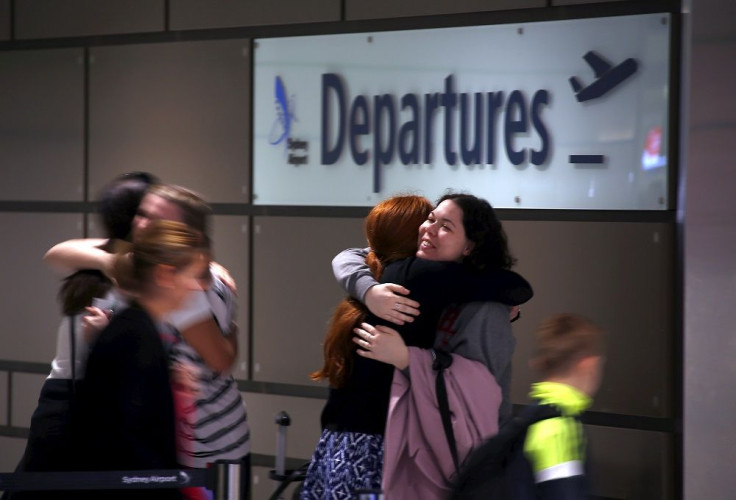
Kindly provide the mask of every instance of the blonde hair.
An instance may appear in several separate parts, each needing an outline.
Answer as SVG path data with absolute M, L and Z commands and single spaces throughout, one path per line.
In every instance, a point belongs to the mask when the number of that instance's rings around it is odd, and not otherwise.
M 188 266 L 198 257 L 204 255 L 207 251 L 206 239 L 202 233 L 180 222 L 164 220 L 153 221 L 136 237 L 136 241 L 129 246 L 129 251 L 118 254 L 113 267 L 113 276 L 120 288 L 133 292 L 141 292 L 151 283 L 151 271 L 158 265 L 167 265 L 179 270 Z
M 591 321 L 581 315 L 566 313 L 552 316 L 541 323 L 536 332 L 536 351 L 530 362 L 532 369 L 538 372 L 543 379 L 566 374 L 581 359 L 592 356 L 602 356 L 604 352 L 604 333 L 602 329 Z

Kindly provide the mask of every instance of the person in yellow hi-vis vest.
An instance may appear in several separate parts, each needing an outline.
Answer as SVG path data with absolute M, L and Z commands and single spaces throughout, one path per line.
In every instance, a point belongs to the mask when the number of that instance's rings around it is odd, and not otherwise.
M 539 405 L 554 405 L 562 416 L 542 420 L 529 427 L 524 444 L 524 454 L 533 474 L 535 495 L 520 495 L 519 498 L 574 500 L 588 498 L 588 483 L 586 471 L 586 440 L 580 416 L 591 404 L 600 384 L 603 365 L 603 330 L 582 316 L 571 314 L 558 314 L 541 323 L 536 335 L 536 351 L 531 361 L 531 367 L 541 375 L 541 382 L 532 384 L 530 396 Z

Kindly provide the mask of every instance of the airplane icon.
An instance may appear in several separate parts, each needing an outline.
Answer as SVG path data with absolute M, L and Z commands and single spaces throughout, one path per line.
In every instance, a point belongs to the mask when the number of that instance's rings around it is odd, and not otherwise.
M 604 95 L 613 89 L 636 72 L 638 68 L 638 64 L 636 60 L 632 58 L 627 59 L 618 65 L 614 66 L 594 51 L 589 51 L 583 57 L 585 60 L 594 71 L 596 80 L 585 88 L 577 77 L 570 77 L 569 80 L 579 102 L 583 102 L 600 97 Z

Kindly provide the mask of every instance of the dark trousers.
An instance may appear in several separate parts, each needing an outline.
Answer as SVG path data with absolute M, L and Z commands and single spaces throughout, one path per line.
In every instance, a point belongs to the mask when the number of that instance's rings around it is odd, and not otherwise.
M 42 387 L 37 406 L 32 416 L 31 421 L 29 435 L 24 453 L 14 472 L 57 471 L 69 470 L 71 465 L 70 454 L 73 445 L 70 434 L 70 408 L 72 397 L 72 381 L 67 379 L 47 379 Z M 7 492 L 2 496 L 2 500 L 29 500 L 54 499 L 64 498 L 64 492 L 42 491 L 14 492 Z

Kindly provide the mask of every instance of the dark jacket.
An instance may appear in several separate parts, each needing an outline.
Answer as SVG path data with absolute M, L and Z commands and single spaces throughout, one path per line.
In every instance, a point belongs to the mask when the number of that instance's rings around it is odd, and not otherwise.
M 167 356 L 154 321 L 140 306 L 134 305 L 116 315 L 100 334 L 90 351 L 85 378 L 81 383 L 74 406 L 73 430 L 77 447 L 76 465 L 79 470 L 125 470 L 178 469 L 176 458 L 174 408 L 170 384 Z M 120 495 L 159 498 L 179 498 L 178 490 L 140 490 Z M 112 492 L 104 492 L 100 498 L 111 498 Z

